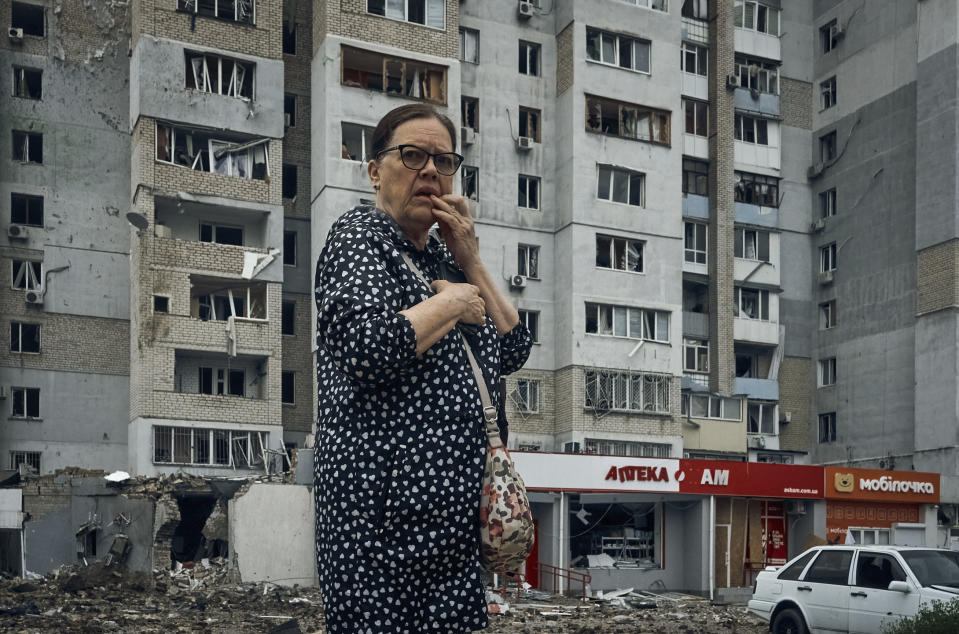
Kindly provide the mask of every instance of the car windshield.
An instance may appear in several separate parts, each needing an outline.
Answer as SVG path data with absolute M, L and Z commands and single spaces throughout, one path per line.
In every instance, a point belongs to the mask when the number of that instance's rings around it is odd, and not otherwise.
M 922 586 L 931 586 L 935 585 L 959 587 L 959 552 L 930 550 L 908 550 L 900 553 L 910 567 Z

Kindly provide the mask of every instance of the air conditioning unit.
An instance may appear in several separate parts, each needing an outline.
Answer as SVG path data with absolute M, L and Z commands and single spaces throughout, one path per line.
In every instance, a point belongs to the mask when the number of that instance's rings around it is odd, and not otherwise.
M 819 282 L 821 285 L 825 285 L 833 283 L 834 279 L 834 270 L 828 270 L 819 273 Z
M 823 172 L 825 167 L 822 162 L 811 165 L 807 170 L 807 179 L 811 180 L 816 178 L 820 176 Z
M 807 511 L 806 510 L 806 500 L 789 500 L 786 505 L 786 513 L 789 515 L 805 515 Z
M 12 239 L 27 239 L 29 236 L 29 231 L 27 227 L 22 225 L 12 224 L 8 226 L 8 237 Z
M 44 292 L 36 290 L 28 290 L 25 294 L 25 302 L 29 304 L 42 305 L 44 301 Z
M 24 35 L 22 28 L 12 28 L 12 27 L 8 29 L 8 36 L 11 41 L 16 42 L 22 42 Z
M 844 38 L 845 34 L 845 27 L 842 25 L 837 23 L 830 27 L 830 38 L 835 42 L 840 40 Z
M 533 138 L 521 136 L 517 138 L 517 148 L 524 151 L 531 150 L 535 142 Z
M 527 283 L 527 278 L 522 275 L 513 275 L 510 280 L 510 285 L 511 289 L 521 289 L 526 287 Z
M 825 218 L 819 218 L 814 221 L 811 226 L 811 230 L 814 232 L 820 232 L 824 230 L 825 226 Z
M 155 235 L 160 238 L 172 238 L 172 230 L 169 226 L 161 224 L 157 224 L 155 227 Z
M 534 12 L 534 6 L 532 2 L 526 1 L 519 1 L 518 3 L 517 14 L 520 19 L 528 19 L 533 16 Z
M 735 74 L 730 74 L 726 76 L 726 88 L 730 90 L 736 89 L 736 88 L 740 87 L 739 75 Z
M 465 126 L 461 128 L 461 132 L 462 144 L 465 146 L 474 144 L 476 140 L 477 133 L 473 128 L 465 127 Z
M 765 448 L 765 437 L 758 435 L 748 436 L 748 444 L 749 448 L 760 449 Z

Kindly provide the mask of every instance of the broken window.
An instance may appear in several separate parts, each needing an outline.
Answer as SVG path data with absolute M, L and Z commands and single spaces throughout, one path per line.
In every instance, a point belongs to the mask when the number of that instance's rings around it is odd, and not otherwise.
M 822 26 L 819 31 L 821 50 L 823 54 L 828 53 L 838 45 L 838 38 L 836 34 L 838 30 L 838 23 L 835 19 Z
M 200 367 L 198 376 L 199 394 L 245 396 L 245 371 L 240 369 Z
M 190 51 L 185 51 L 186 75 L 186 88 L 250 100 L 254 99 L 254 82 L 255 64 L 227 57 Z
M 34 473 L 40 473 L 40 466 L 41 452 L 23 451 L 11 451 L 10 469 L 17 470 L 21 465 L 25 465 L 31 469 Z
M 833 328 L 837 325 L 837 316 L 838 316 L 835 299 L 830 301 L 819 304 L 819 328 L 822 330 Z
M 835 106 L 837 102 L 837 81 L 836 76 L 834 76 L 820 83 L 821 109 L 824 110 Z
M 288 93 L 284 95 L 284 119 L 285 127 L 295 127 L 296 123 L 296 95 Z
M 737 53 L 735 60 L 735 73 L 738 77 L 740 86 L 759 93 L 779 94 L 778 69 L 778 63 L 764 60 L 764 59 L 748 57 Z
M 541 114 L 541 110 L 523 107 L 519 107 L 519 136 L 531 138 L 536 142 L 541 142 L 540 128 Z
M 681 46 L 681 70 L 686 73 L 707 76 L 708 60 L 708 51 L 707 47 L 698 45 L 684 41 Z
M 388 56 L 378 53 L 343 45 L 342 50 L 342 67 L 341 84 L 358 87 L 394 95 L 446 104 L 446 68 L 404 58 Z
M 10 351 L 17 353 L 38 353 L 41 351 L 40 344 L 41 326 L 38 324 L 32 324 L 20 322 L 11 322 L 10 326 Z
M 769 262 L 769 232 L 750 229 L 738 228 L 734 228 L 734 257 L 750 260 Z
M 512 400 L 514 405 L 518 411 L 530 413 L 538 412 L 538 403 L 539 381 L 526 379 L 517 379 L 516 384 L 516 388 L 512 395 Z
M 618 306 L 586 302 L 585 321 L 586 325 L 585 332 L 590 334 L 609 335 L 669 343 L 669 312 L 634 307 Z
M 296 266 L 297 260 L 297 252 L 296 248 L 297 240 L 297 232 L 293 231 L 284 231 L 283 264 L 289 266 Z
M 836 412 L 826 413 L 818 415 L 819 439 L 819 444 L 825 443 L 835 442 L 837 438 L 837 427 Z
M 540 178 L 538 177 L 520 174 L 518 177 L 518 204 L 520 207 L 537 210 L 539 209 L 539 190 Z
M 683 103 L 685 114 L 685 133 L 704 137 L 708 137 L 708 103 L 684 98 Z
M 540 60 L 541 48 L 540 44 L 519 40 L 519 61 L 518 65 L 520 74 L 532 76 L 540 76 Z
M 291 371 L 283 371 L 281 379 L 281 403 L 284 404 L 295 405 L 295 372 Z
M 479 111 L 478 98 L 463 96 L 461 99 L 461 118 L 463 127 L 469 128 L 479 133 Z
M 297 166 L 295 165 L 284 163 L 282 167 L 283 180 L 282 187 L 282 197 L 288 199 L 295 199 L 297 192 Z
M 267 434 L 256 432 L 161 426 L 155 426 L 153 437 L 154 463 L 161 463 L 233 466 L 244 468 L 249 466 L 263 463 L 263 444 L 267 439 Z
M 837 243 L 832 243 L 820 248 L 820 272 L 834 271 L 837 267 Z
M 208 133 L 157 123 L 156 136 L 157 151 L 156 160 L 186 167 L 200 171 L 208 171 L 237 177 L 264 180 L 269 175 L 267 139 L 244 142 L 234 142 L 215 139 Z
M 751 353 L 737 352 L 735 355 L 735 376 L 739 378 L 759 378 L 759 359 L 757 355 Z
M 734 197 L 736 202 L 740 202 L 771 207 L 779 207 L 779 194 L 778 189 L 779 179 L 774 177 L 746 172 L 735 171 L 736 182 L 734 188 Z
M 538 264 L 540 247 L 535 245 L 519 244 L 517 252 L 518 260 L 517 274 L 532 279 L 539 279 L 538 270 Z
M 684 258 L 686 262 L 701 264 L 705 264 L 707 256 L 706 225 L 699 223 L 685 222 L 684 253 Z
M 18 418 L 40 418 L 40 388 L 34 388 L 14 387 L 11 389 L 12 399 L 12 416 Z
M 23 29 L 24 35 L 30 35 L 42 37 L 45 35 L 45 26 L 44 7 L 40 5 L 31 4 L 13 1 L 11 11 L 11 21 L 10 26 L 15 29 Z
M 522 310 L 518 310 L 520 321 L 527 329 L 529 331 L 532 342 L 535 343 L 539 343 L 538 333 L 539 311 Z
M 681 12 L 682 17 L 703 20 L 708 20 L 708 5 L 707 0 L 684 0 Z
M 42 93 L 42 70 L 13 66 L 13 95 L 17 97 L 37 100 L 41 99 Z
M 598 165 L 597 192 L 597 199 L 637 206 L 644 206 L 644 177 L 642 173 L 606 165 Z
M 154 295 L 154 312 L 161 313 L 169 313 L 169 298 L 164 296 L 160 296 Z
M 191 316 L 203 320 L 214 320 L 225 321 L 230 317 L 246 319 L 266 319 L 266 285 L 262 283 L 247 285 L 230 285 L 228 280 L 207 279 L 193 281 L 191 291 Z
M 644 245 L 642 241 L 597 234 L 596 239 L 596 267 L 642 273 L 644 268 L 643 258 L 644 252 Z
M 11 224 L 18 224 L 43 227 L 44 219 L 44 200 L 42 196 L 35 196 L 17 193 L 11 193 Z
M 460 44 L 460 61 L 476 64 L 479 64 L 479 30 L 461 27 L 459 28 Z
M 587 27 L 586 31 L 587 41 L 587 58 L 590 60 L 627 69 L 650 73 L 650 42 L 648 41 Z
M 754 289 L 736 286 L 734 289 L 734 316 L 748 319 L 765 321 L 769 320 L 769 290 Z
M 223 225 L 211 223 L 200 223 L 199 228 L 199 241 L 204 242 L 241 246 L 244 244 L 243 228 L 235 226 Z
M 735 139 L 746 143 L 762 145 L 769 145 L 767 120 L 743 115 L 737 113 L 735 116 L 735 126 L 734 133 Z
M 295 331 L 296 301 L 282 301 L 281 332 L 284 335 L 295 335 Z
M 445 28 L 445 0 L 367 0 L 367 12 L 376 15 L 398 20 L 406 21 L 439 29 Z
M 462 168 L 462 194 L 463 196 L 473 200 L 478 200 L 478 168 L 474 166 L 468 166 L 464 165 Z
M 13 130 L 12 135 L 13 153 L 12 157 L 14 161 L 25 163 L 43 164 L 43 139 L 42 134 Z
M 670 142 L 670 113 L 645 107 L 586 95 L 586 131 L 668 145 Z
M 747 405 L 747 433 L 758 434 L 776 434 L 776 403 L 762 403 L 750 401 Z
M 284 54 L 295 55 L 296 53 L 296 27 L 297 25 L 286 20 L 283 20 L 283 25 L 282 29 L 283 35 L 282 50 Z
M 641 411 L 657 413 L 669 413 L 669 399 L 670 375 L 636 372 L 588 370 L 585 373 L 585 408 L 604 410 L 614 409 L 628 411 Z
M 837 134 L 835 130 L 820 137 L 820 160 L 824 163 L 831 161 L 837 157 Z
M 42 264 L 40 261 L 20 260 L 14 259 L 12 262 L 12 288 L 20 290 L 42 290 Z
M 699 160 L 683 158 L 683 194 L 694 194 L 702 196 L 708 196 L 708 162 Z
M 343 122 L 341 125 L 342 145 L 341 158 L 351 160 L 366 162 L 371 159 L 373 127 L 357 124 Z
M 254 0 L 177 0 L 177 10 L 186 11 L 202 16 L 223 19 L 251 25 L 255 23 L 255 5 Z

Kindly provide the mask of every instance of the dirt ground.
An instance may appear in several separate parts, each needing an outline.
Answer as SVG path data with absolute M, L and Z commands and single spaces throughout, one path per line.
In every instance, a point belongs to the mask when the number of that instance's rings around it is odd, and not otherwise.
M 319 591 L 314 588 L 288 588 L 270 584 L 232 583 L 226 566 L 212 561 L 174 572 L 132 573 L 98 564 L 64 570 L 36 580 L 0 579 L 0 632 L 115 633 L 157 633 L 192 632 L 210 634 L 256 633 L 286 634 L 325 633 Z M 743 633 L 758 634 L 768 629 L 760 620 L 746 613 L 744 606 L 712 606 L 708 601 L 680 595 L 654 600 L 625 597 L 627 601 L 581 600 L 537 594 L 518 597 L 514 595 L 504 598 L 509 607 L 504 614 L 490 614 L 489 634 L 590 633 Z

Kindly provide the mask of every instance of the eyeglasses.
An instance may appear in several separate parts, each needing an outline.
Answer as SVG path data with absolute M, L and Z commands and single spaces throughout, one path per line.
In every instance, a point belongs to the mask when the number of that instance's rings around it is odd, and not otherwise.
M 401 161 L 405 167 L 412 170 L 419 170 L 423 168 L 431 157 L 437 171 L 444 175 L 454 175 L 465 158 L 461 155 L 454 152 L 431 153 L 415 145 L 404 144 L 381 150 L 376 156 L 377 160 L 383 154 L 395 150 L 399 150 Z

